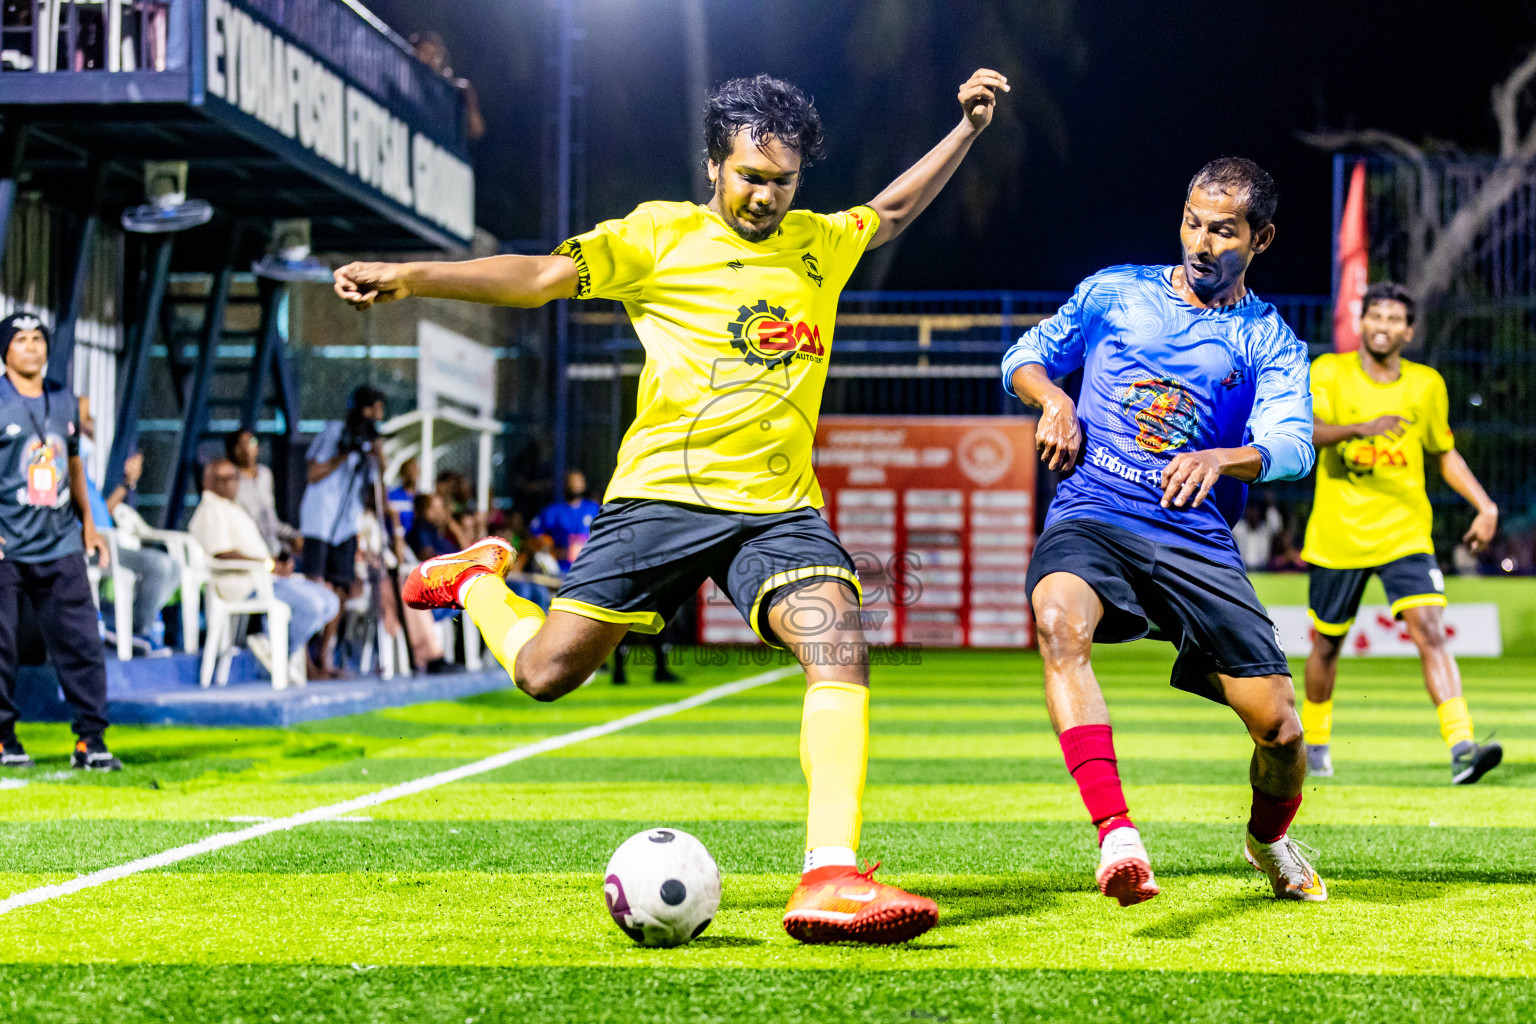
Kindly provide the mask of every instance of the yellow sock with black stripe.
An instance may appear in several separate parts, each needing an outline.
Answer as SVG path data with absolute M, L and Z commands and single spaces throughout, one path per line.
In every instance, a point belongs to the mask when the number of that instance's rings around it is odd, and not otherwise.
M 857 848 L 862 818 L 861 804 L 866 775 L 868 744 L 868 687 L 845 682 L 819 682 L 809 686 L 804 701 L 800 747 L 802 767 L 809 785 L 807 851 L 823 849 L 848 851 L 848 861 Z
M 1457 696 L 1438 705 L 1437 711 L 1442 737 L 1447 746 L 1453 748 L 1459 743 L 1473 741 L 1473 723 L 1465 699 Z
M 1332 720 L 1332 701 L 1314 702 L 1305 698 L 1300 716 L 1304 731 L 1304 742 L 1310 745 L 1326 745 L 1330 743 Z
M 537 604 L 513 594 L 500 577 L 493 574 L 484 574 L 470 583 L 462 601 L 467 614 L 479 629 L 487 646 L 515 682 L 515 659 L 520 650 L 545 622 L 545 614 Z

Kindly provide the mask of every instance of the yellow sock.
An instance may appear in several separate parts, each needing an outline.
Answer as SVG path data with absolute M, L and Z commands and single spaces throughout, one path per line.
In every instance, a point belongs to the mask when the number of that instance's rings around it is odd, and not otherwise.
M 487 646 L 515 682 L 514 666 L 517 654 L 545 622 L 545 614 L 538 605 L 512 593 L 501 578 L 487 573 L 471 583 L 464 599 L 466 612 L 479 629 Z
M 826 846 L 857 849 L 862 816 L 861 803 L 866 774 L 868 743 L 868 687 L 844 682 L 819 682 L 809 687 L 804 702 L 800 750 L 802 766 L 809 785 L 807 851 Z
M 1459 743 L 1473 740 L 1473 724 L 1465 699 L 1457 696 L 1439 704 L 1437 710 L 1441 733 L 1445 743 L 1453 748 Z
M 1330 742 L 1332 719 L 1332 701 L 1314 702 L 1304 698 L 1301 716 L 1304 732 L 1304 741 L 1311 745 L 1326 745 Z

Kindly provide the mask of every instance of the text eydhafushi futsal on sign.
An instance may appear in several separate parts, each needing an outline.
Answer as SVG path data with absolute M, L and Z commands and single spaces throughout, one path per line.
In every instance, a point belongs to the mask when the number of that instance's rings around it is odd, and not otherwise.
M 206 0 L 206 93 L 226 102 L 391 199 L 468 242 L 474 231 L 474 173 L 470 166 L 420 131 L 415 131 L 381 103 L 331 69 L 326 62 L 231 0 Z

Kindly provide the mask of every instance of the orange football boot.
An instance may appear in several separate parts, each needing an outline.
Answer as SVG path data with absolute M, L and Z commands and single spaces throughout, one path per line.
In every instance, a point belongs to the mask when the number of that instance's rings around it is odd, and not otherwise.
M 462 551 L 429 559 L 412 569 L 402 587 L 402 597 L 405 604 L 417 609 L 461 609 L 458 594 L 463 583 L 471 577 L 488 574 L 503 576 L 515 557 L 515 551 L 508 542 L 498 537 L 487 537 Z
M 805 873 L 790 899 L 783 923 L 788 934 L 799 941 L 810 944 L 851 941 L 873 944 L 896 944 L 915 938 L 930 929 L 938 921 L 938 907 L 934 901 L 872 880 L 879 863 L 862 871 L 849 866 L 827 866 Z

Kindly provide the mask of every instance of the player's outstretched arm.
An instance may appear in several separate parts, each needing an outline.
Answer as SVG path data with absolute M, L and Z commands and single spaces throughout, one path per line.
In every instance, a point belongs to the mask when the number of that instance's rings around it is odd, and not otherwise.
M 1039 456 L 1050 470 L 1069 472 L 1075 467 L 1082 445 L 1083 437 L 1073 400 L 1052 381 L 1043 365 L 1036 363 L 1028 363 L 1015 370 L 1010 380 L 1014 393 L 1026 404 L 1042 411 L 1036 427 L 1036 442 Z
M 1440 455 L 1440 468 L 1443 480 L 1477 509 L 1477 515 L 1463 538 L 1473 552 L 1479 552 L 1491 542 L 1497 529 L 1499 509 L 1487 494 L 1458 451 L 1451 449 Z
M 960 88 L 958 96 L 964 115 L 960 123 L 940 142 L 868 204 L 879 215 L 879 224 L 867 247 L 873 249 L 896 237 L 925 209 L 943 188 L 963 160 L 976 136 L 991 123 L 998 91 L 1009 92 L 1006 76 L 986 68 L 977 70 Z
M 414 296 L 453 299 L 500 306 L 536 307 L 557 299 L 575 297 L 579 278 L 574 260 L 564 255 L 533 256 L 505 255 L 458 262 L 414 262 L 401 264 L 356 262 L 334 271 L 336 294 L 356 309 L 365 310 L 376 304 Z

